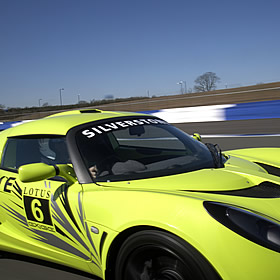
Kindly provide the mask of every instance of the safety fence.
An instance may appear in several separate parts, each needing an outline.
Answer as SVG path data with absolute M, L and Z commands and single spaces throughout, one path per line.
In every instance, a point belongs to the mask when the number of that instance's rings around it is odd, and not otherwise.
M 176 108 L 164 109 L 158 110 L 144 111 L 144 112 L 161 118 L 169 122 L 174 124 L 178 123 L 207 122 L 223 121 L 242 120 L 265 119 L 280 118 L 280 100 L 274 100 L 272 101 L 266 101 L 232 104 L 213 105 Z M 0 131 L 23 123 L 27 121 L 17 121 L 15 122 L 8 122 L 0 123 Z
M 160 110 L 146 111 L 145 112 L 161 118 L 171 123 L 181 123 L 222 121 L 241 120 L 265 119 L 276 118 L 280 118 L 280 100 L 274 100 L 272 101 L 268 101 L 254 102 L 234 104 L 212 105 L 208 106 L 201 106 L 178 108 L 164 109 Z

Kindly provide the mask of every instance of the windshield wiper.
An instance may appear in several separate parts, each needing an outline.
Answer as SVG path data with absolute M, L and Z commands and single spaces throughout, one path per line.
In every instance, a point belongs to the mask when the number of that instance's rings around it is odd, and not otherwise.
M 205 144 L 209 150 L 212 156 L 214 162 L 215 168 L 223 168 L 224 166 L 224 162 L 222 152 L 218 144 L 206 143 Z

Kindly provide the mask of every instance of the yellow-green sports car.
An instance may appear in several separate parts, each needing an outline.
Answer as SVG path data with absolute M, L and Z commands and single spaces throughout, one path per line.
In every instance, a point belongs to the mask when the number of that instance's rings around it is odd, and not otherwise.
M 198 135 L 191 137 L 163 120 L 152 116 L 138 113 L 110 112 L 95 110 L 81 110 L 61 113 L 49 117 L 10 128 L 0 133 L 0 152 L 1 158 L 0 181 L 0 251 L 18 254 L 69 267 L 91 274 L 97 279 L 116 280 L 197 280 L 232 279 L 237 280 L 280 279 L 280 149 L 270 148 L 235 150 L 222 153 L 216 145 L 202 143 Z

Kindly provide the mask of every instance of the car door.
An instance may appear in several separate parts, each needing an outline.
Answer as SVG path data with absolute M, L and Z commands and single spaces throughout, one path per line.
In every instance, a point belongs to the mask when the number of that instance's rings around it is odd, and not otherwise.
M 61 177 L 56 177 L 46 180 L 27 182 L 24 183 L 19 180 L 18 170 L 20 166 L 32 163 L 45 162 L 48 164 L 68 164 L 70 169 L 72 167 L 65 149 L 64 153 L 65 159 L 59 158 L 59 152 L 52 150 L 51 142 L 59 143 L 60 152 L 63 151 L 62 144 L 65 139 L 52 138 L 33 137 L 22 137 L 11 138 L 7 141 L 1 164 L 0 175 L 0 245 L 11 252 L 21 253 L 68 265 L 85 271 L 92 272 L 98 275 L 101 270 L 101 262 L 96 253 L 96 249 L 92 240 L 90 232 L 84 218 L 84 213 L 82 201 L 83 191 L 82 186 L 75 179 L 71 184 Z

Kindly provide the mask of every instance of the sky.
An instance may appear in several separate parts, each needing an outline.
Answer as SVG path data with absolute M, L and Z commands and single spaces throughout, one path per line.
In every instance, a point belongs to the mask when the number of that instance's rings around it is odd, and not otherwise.
M 31 107 L 46 104 L 52 105 L 67 104 L 76 104 L 79 100 L 90 101 L 103 99 L 109 96 L 116 98 L 180 94 L 180 81 L 184 81 L 188 89 L 192 89 L 196 78 L 206 72 L 215 72 L 220 79 L 218 88 L 233 87 L 280 81 L 280 38 L 279 34 L 280 24 L 280 0 L 274 0 L 141 0 L 0 0 L 0 103 L 6 107 Z

